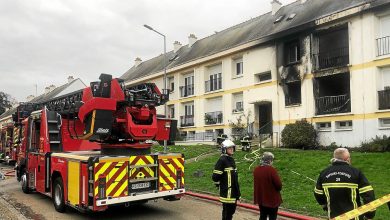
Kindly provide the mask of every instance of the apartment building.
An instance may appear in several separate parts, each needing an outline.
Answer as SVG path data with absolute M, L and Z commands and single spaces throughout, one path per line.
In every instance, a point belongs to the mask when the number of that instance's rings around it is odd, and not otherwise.
M 167 104 L 167 116 L 178 120 L 180 132 L 189 140 L 212 139 L 216 133 L 224 133 L 234 135 L 231 124 L 243 114 L 248 116 L 249 130 L 258 136 L 266 135 L 272 139 L 274 145 L 278 145 L 281 132 L 286 124 L 293 123 L 297 120 L 305 119 L 313 124 L 319 132 L 319 142 L 326 146 L 334 142 L 340 145 L 353 147 L 378 135 L 390 135 L 390 3 L 386 0 L 299 0 L 283 7 L 277 0 L 272 0 L 272 11 L 199 40 L 191 33 L 188 44 L 183 46 L 178 42 L 174 42 L 174 50 L 167 53 L 167 87 L 170 92 L 170 100 Z M 164 55 L 144 61 L 137 57 L 133 67 L 121 76 L 129 86 L 143 82 L 155 82 L 160 88 L 164 88 Z M 164 109 L 160 108 L 158 113 L 163 113 Z

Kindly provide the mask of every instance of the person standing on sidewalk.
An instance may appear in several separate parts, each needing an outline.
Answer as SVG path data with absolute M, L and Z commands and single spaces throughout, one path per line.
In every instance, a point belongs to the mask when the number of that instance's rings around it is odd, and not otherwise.
M 279 176 L 275 168 L 272 167 L 274 159 L 274 155 L 270 152 L 264 152 L 261 161 L 261 165 L 256 167 L 253 173 L 254 181 L 254 203 L 259 205 L 260 213 L 260 220 L 267 220 L 267 216 L 271 220 L 276 220 L 278 208 L 282 202 L 282 200 L 280 192 L 282 188 L 282 184 Z
M 235 144 L 230 140 L 223 141 L 221 146 L 222 154 L 217 162 L 213 171 L 212 179 L 217 187 L 219 187 L 220 195 L 219 199 L 222 203 L 223 207 L 222 214 L 222 220 L 232 220 L 234 212 L 236 211 L 237 201 L 240 197 L 240 192 L 238 180 L 238 175 L 235 163 L 233 156 L 235 148 Z

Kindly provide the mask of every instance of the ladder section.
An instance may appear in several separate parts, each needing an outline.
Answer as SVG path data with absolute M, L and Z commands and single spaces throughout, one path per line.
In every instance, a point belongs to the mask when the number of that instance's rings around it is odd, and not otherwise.
M 54 111 L 47 111 L 47 116 L 48 134 L 51 152 L 62 152 L 61 134 L 60 130 L 61 124 L 61 115 Z

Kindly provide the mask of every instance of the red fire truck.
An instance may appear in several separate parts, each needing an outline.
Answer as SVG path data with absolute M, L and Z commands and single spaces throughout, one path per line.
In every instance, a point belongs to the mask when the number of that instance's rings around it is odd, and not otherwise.
M 184 182 L 184 156 L 179 153 L 151 153 L 152 141 L 168 140 L 174 136 L 176 121 L 157 117 L 156 107 L 168 101 L 168 92 L 161 93 L 154 83 L 146 83 L 129 88 L 125 88 L 124 83 L 119 79 L 112 79 L 111 75 L 101 74 L 99 82 L 92 82 L 90 87 L 43 103 L 26 103 L 19 106 L 13 118 L 15 125 L 19 126 L 22 131 L 21 136 L 21 146 L 16 168 L 18 179 L 21 183 L 23 192 L 27 193 L 34 191 L 44 194 L 52 198 L 56 210 L 64 213 L 66 205 L 82 211 L 102 211 L 115 204 L 129 204 L 135 202 L 143 202 L 160 198 L 168 200 L 177 200 L 185 193 Z

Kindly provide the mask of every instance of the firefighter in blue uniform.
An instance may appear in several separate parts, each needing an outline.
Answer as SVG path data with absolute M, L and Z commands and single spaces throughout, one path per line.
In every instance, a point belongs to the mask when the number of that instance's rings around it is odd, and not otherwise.
M 362 172 L 350 165 L 351 163 L 350 154 L 346 148 L 337 148 L 334 152 L 334 157 L 331 161 L 332 165 L 328 167 L 321 172 L 314 190 L 314 195 L 318 203 L 323 206 L 324 210 L 328 211 L 328 217 L 333 218 L 351 210 L 358 208 L 361 204 L 360 197 L 365 204 L 375 200 L 374 190 Z M 355 219 L 372 219 L 375 215 L 375 210 L 365 214 Z
M 220 195 L 220 200 L 223 206 L 222 216 L 222 220 L 231 220 L 236 209 L 237 201 L 240 197 L 240 192 L 238 180 L 238 175 L 235 163 L 233 156 L 235 148 L 235 144 L 230 140 L 223 141 L 221 146 L 222 154 L 215 166 L 213 173 L 212 178 L 216 186 L 219 187 Z

